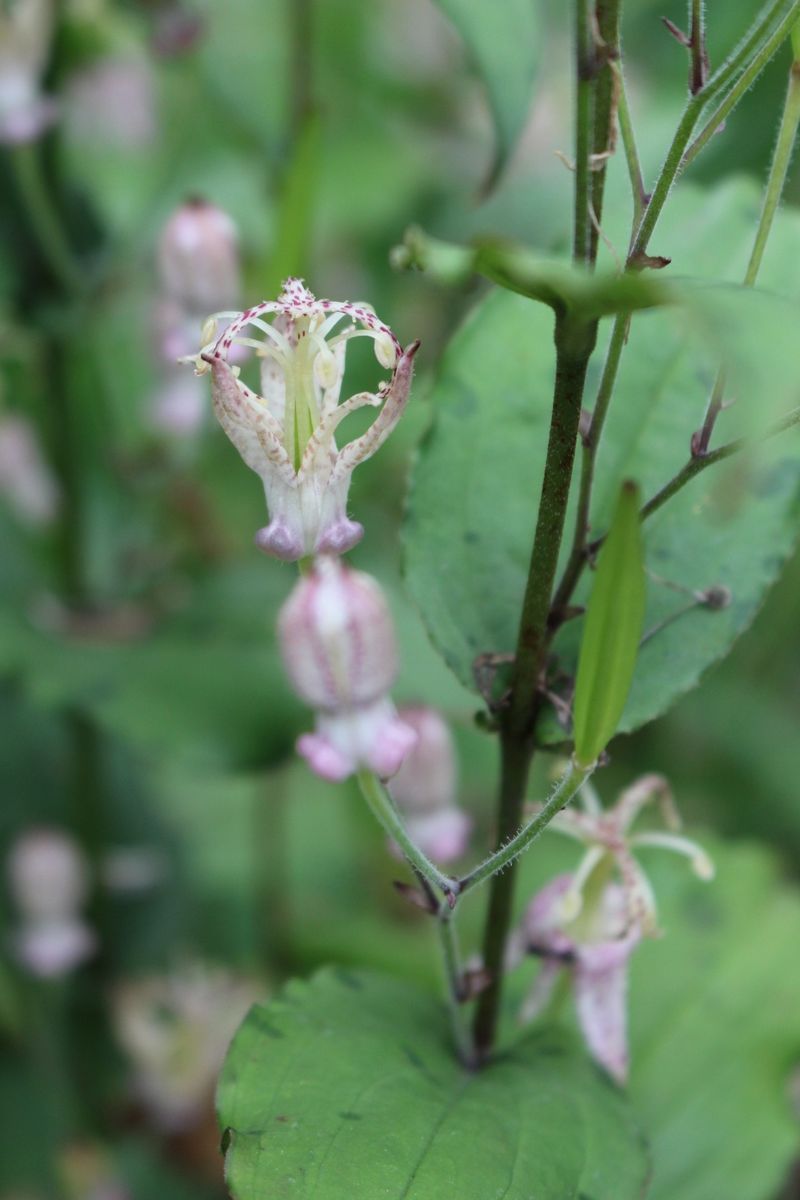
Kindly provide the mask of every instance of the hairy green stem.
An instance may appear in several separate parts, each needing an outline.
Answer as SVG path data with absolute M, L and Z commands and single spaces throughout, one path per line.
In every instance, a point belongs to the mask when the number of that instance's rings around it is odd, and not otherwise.
M 569 767 L 540 811 L 513 836 L 460 881 L 460 895 L 464 894 L 505 870 L 541 835 L 553 819 L 574 797 L 593 772 L 596 764 L 586 768 L 580 766 L 572 759 Z
M 631 186 L 633 205 L 633 222 L 634 228 L 638 227 L 648 199 L 640 160 L 630 108 L 622 63 L 618 62 L 613 65 L 618 78 L 617 115 Z
M 425 880 L 430 887 L 441 892 L 453 904 L 458 893 L 457 881 L 443 874 L 426 856 L 410 837 L 389 793 L 385 786 L 371 770 L 361 768 L 357 775 L 358 784 L 373 813 L 388 835 L 399 847 L 412 868 Z
M 721 126 L 790 33 L 800 14 L 800 2 L 776 4 L 773 8 L 782 11 L 782 18 L 759 48 L 738 79 L 707 121 L 699 135 L 687 148 L 680 164 L 680 173 L 690 164 L 705 147 Z M 708 104 L 708 88 L 701 95 Z

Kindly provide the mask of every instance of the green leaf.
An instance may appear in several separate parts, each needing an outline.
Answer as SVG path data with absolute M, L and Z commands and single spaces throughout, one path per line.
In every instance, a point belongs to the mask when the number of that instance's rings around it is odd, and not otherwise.
M 645 613 L 646 597 L 643 542 L 639 512 L 641 502 L 639 486 L 629 481 L 622 486 L 608 537 L 601 550 L 586 617 L 578 664 L 574 703 L 574 737 L 576 758 L 583 766 L 595 762 L 613 736 L 627 699 L 633 677 Z
M 552 315 L 514 294 L 495 292 L 474 309 L 447 348 L 433 393 L 434 421 L 419 451 L 404 527 L 407 583 L 437 647 L 463 683 L 474 688 L 473 665 L 477 655 L 514 652 L 547 443 L 553 381 Z M 732 459 L 701 474 L 644 526 L 646 564 L 660 579 L 649 588 L 645 629 L 647 633 L 620 728 L 632 730 L 667 709 L 746 629 L 797 538 L 797 496 L 800 477 L 800 439 L 792 432 L 759 447 L 750 457 Z M 691 308 L 646 313 L 635 318 L 598 457 L 591 517 L 592 536 L 606 532 L 622 479 L 636 477 L 646 497 L 658 491 L 687 461 L 690 434 L 699 427 L 721 354 L 727 355 L 734 406 L 718 422 L 716 444 L 765 424 L 794 403 L 793 343 L 782 332 L 798 323 L 796 306 L 773 295 L 749 292 L 726 284 L 696 288 Z M 759 195 L 754 185 L 738 180 L 709 196 L 688 185 L 677 190 L 659 233 L 679 269 L 726 282 L 743 276 L 758 215 Z M 793 267 L 800 255 L 800 215 L 786 210 L 778 214 L 762 270 L 764 288 L 797 297 L 800 279 Z M 563 627 L 555 644 L 566 699 L 575 669 L 583 622 L 574 619 Z M 718 612 L 694 603 L 693 594 L 715 586 L 730 588 L 731 604 Z M 550 742 L 563 741 L 568 731 L 551 715 L 538 734 Z M 586 401 L 592 402 L 603 358 L 602 345 L 591 364 Z M 589 580 L 585 578 L 575 603 L 586 603 Z M 574 519 L 574 502 L 566 522 L 568 544 Z
M 494 182 L 505 165 L 521 132 L 530 107 L 532 86 L 539 59 L 539 25 L 535 0 L 501 0 L 488 6 L 483 0 L 436 0 L 437 4 L 458 30 L 485 84 L 495 126 L 497 146 L 490 181 Z
M 755 846 L 714 844 L 704 840 L 718 868 L 714 884 L 702 887 L 673 857 L 653 855 L 647 866 L 658 897 L 665 938 L 644 944 L 633 957 L 630 989 L 632 1058 L 631 1094 L 638 1114 L 652 1141 L 655 1167 L 649 1200 L 701 1200 L 729 1196 L 742 1200 L 759 1200 L 776 1195 L 797 1149 L 797 1118 L 791 1107 L 790 1086 L 800 1045 L 800 904 L 797 893 L 781 883 L 774 858 Z
M 227 1144 L 226 1181 L 235 1200 L 288 1197 L 340 1200 L 393 1196 L 414 1200 L 441 1200 L 441 1196 L 504 1196 L 506 1200 L 562 1200 L 566 1196 L 613 1200 L 641 1197 L 648 1172 L 647 1154 L 621 1094 L 564 1035 L 545 1033 L 521 1041 L 495 1065 L 479 1073 L 464 1072 L 451 1053 L 442 1005 L 428 996 L 390 978 L 340 969 L 323 971 L 309 983 L 292 982 L 270 1005 L 253 1009 L 233 1042 L 219 1087 L 218 1106 Z

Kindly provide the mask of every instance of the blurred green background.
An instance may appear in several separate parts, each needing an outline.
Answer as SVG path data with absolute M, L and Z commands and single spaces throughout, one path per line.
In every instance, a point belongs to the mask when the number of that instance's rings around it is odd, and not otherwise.
M 430 419 L 429 384 L 443 345 L 480 290 L 448 291 L 421 276 L 392 273 L 388 253 L 410 223 L 455 240 L 480 232 L 507 234 L 554 253 L 567 247 L 571 177 L 556 152 L 570 153 L 569 26 L 556 5 L 538 4 L 539 62 L 524 132 L 496 187 L 485 196 L 494 137 L 484 89 L 455 30 L 432 0 L 226 0 L 225 4 L 62 0 L 42 84 L 61 110 L 39 143 L 0 147 L 0 423 L 21 415 L 31 422 L 60 501 L 43 516 L 26 511 L 0 462 L 0 852 L 5 862 L 21 834 L 41 825 L 72 833 L 93 870 L 87 917 L 97 937 L 97 954 L 59 979 L 36 979 L 13 952 L 19 916 L 8 888 L 3 889 L 0 974 L 1 1097 L 0 1198 L 10 1200 L 214 1197 L 224 1195 L 210 1098 L 227 1036 L 254 995 L 266 995 L 282 978 L 333 960 L 372 964 L 436 981 L 435 953 L 419 916 L 396 899 L 389 884 L 397 871 L 353 788 L 324 786 L 293 760 L 293 741 L 310 721 L 284 684 L 274 645 L 274 615 L 294 581 L 293 569 L 259 555 L 251 540 L 265 516 L 261 490 L 209 413 L 180 433 L 158 421 L 159 404 L 175 370 L 158 350 L 158 239 L 168 218 L 187 197 L 203 197 L 231 215 L 240 235 L 243 305 L 274 295 L 283 274 L 301 274 L 316 295 L 369 300 L 404 342 L 423 339 L 413 399 L 396 435 L 354 478 L 350 509 L 367 531 L 351 560 L 379 577 L 390 593 L 404 661 L 395 697 L 439 705 L 454 724 L 462 757 L 463 801 L 476 818 L 476 846 L 490 838 L 495 747 L 473 724 L 478 705 L 439 662 L 403 589 L 399 530 L 410 458 Z M 780 877 L 795 878 L 800 854 L 797 741 L 800 661 L 796 616 L 800 561 L 795 561 L 734 653 L 664 719 L 616 745 L 607 790 L 648 769 L 669 775 L 687 824 L 771 847 Z M 628 79 L 646 171 L 657 168 L 686 95 L 686 57 L 658 19 L 685 20 L 683 3 L 632 4 L 623 24 Z M 774 63 L 691 173 L 708 188 L 734 173 L 764 177 L 781 101 L 788 56 Z M 781 1109 L 779 1148 L 743 1196 L 776 1200 L 793 1153 L 787 1082 L 800 1045 L 780 1043 L 781 1074 L 769 1097 Z M 708 13 L 712 64 L 734 43 L 758 5 L 748 0 Z M 64 283 L 42 224 L 42 190 L 80 264 L 79 287 Z M 375 382 L 367 353 L 349 363 L 349 392 Z M 565 861 L 560 845 L 530 869 L 530 886 Z M 736 1198 L 713 1182 L 664 1195 Z M 800 197 L 800 174 L 793 172 L 788 197 Z

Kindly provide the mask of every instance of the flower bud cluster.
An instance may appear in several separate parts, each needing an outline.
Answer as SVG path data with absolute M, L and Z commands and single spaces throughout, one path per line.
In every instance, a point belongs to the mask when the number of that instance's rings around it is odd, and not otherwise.
M 13 941 L 16 957 L 31 974 L 44 978 L 56 978 L 68 973 L 92 954 L 95 947 L 95 935 L 80 914 L 88 891 L 88 872 L 82 853 L 71 837 L 58 830 L 41 828 L 24 833 L 14 844 L 8 863 L 9 888 L 19 916 L 19 922 Z

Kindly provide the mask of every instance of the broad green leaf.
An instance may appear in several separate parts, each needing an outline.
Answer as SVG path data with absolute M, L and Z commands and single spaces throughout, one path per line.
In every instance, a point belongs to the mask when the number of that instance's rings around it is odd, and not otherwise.
M 435 643 L 463 683 L 472 687 L 475 656 L 513 653 L 534 527 L 548 432 L 553 376 L 552 316 L 539 306 L 507 293 L 492 293 L 470 315 L 447 348 L 433 395 L 434 421 L 419 451 L 405 524 L 407 581 Z M 676 270 L 726 282 L 722 290 L 697 288 L 693 309 L 641 314 L 634 321 L 598 459 L 591 517 L 592 535 L 607 531 L 621 480 L 635 476 L 647 497 L 658 491 L 687 460 L 690 435 L 700 424 L 721 353 L 728 355 L 738 403 L 718 422 L 717 442 L 767 424 L 796 401 L 793 341 L 782 332 L 797 323 L 797 309 L 789 301 L 727 285 L 744 273 L 758 213 L 758 191 L 740 180 L 708 197 L 691 186 L 676 190 L 658 240 L 674 257 Z M 796 539 L 800 442 L 794 430 L 742 457 L 704 472 L 644 525 L 646 564 L 658 578 L 649 589 L 644 643 L 620 729 L 633 729 L 662 712 L 721 656 L 750 622 Z M 797 297 L 800 279 L 793 267 L 800 253 L 800 215 L 779 212 L 760 276 L 766 289 Z M 575 668 L 582 621 L 568 621 L 554 644 L 566 698 Z M 717 612 L 693 603 L 693 594 L 716 586 L 730 589 L 731 604 Z M 602 362 L 602 348 L 594 358 L 586 394 L 591 404 Z M 560 742 L 567 731 L 552 718 L 539 735 Z M 584 579 L 575 601 L 585 604 L 590 579 Z M 568 543 L 574 514 L 566 521 Z
M 495 127 L 497 146 L 490 179 L 494 181 L 511 155 L 528 113 L 539 56 L 539 26 L 536 0 L 499 0 L 489 6 L 482 0 L 434 0 L 458 30 L 485 84 Z
M 574 737 L 576 758 L 584 766 L 595 762 L 613 736 L 627 699 L 633 677 L 646 606 L 643 540 L 639 515 L 641 500 L 638 485 L 628 481 L 622 485 L 608 537 L 601 550 L 586 617 L 578 664 L 574 702 Z
M 253 1009 L 233 1042 L 219 1086 L 218 1107 L 227 1147 L 226 1180 L 234 1200 L 291 1197 L 325 1200 L 368 1200 L 385 1195 L 413 1200 L 440 1200 L 443 1195 L 549 1200 L 582 1195 L 597 1200 L 633 1200 L 643 1194 L 649 1164 L 640 1133 L 619 1091 L 562 1034 L 542 1033 L 521 1041 L 492 1067 L 478 1073 L 464 1072 L 451 1052 L 442 1004 L 394 979 L 339 969 L 322 971 L 309 983 L 293 982 L 269 1005 Z

